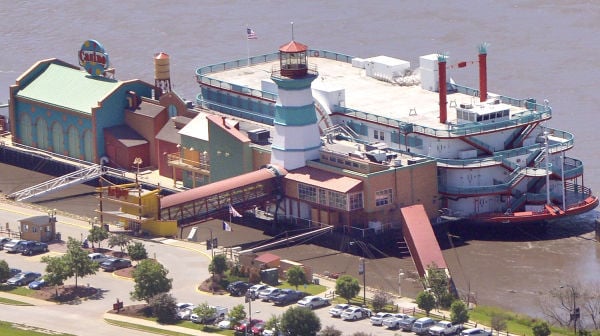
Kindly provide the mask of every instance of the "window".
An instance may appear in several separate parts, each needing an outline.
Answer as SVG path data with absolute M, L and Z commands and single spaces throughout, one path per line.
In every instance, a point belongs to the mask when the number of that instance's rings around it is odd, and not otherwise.
M 24 224 L 23 227 L 23 232 L 28 232 L 29 230 L 29 226 L 26 224 Z
M 384 140 L 384 132 L 382 131 L 378 132 L 380 133 L 379 139 L 382 140 Z
M 309 201 L 316 203 L 317 203 L 317 191 L 315 187 L 313 186 L 308 185 L 304 184 L 298 184 L 298 189 L 299 199 Z
M 358 193 L 350 194 L 349 197 L 349 210 L 355 210 L 362 209 L 363 207 L 363 194 L 364 193 L 360 192 Z
M 327 199 L 326 190 L 322 189 L 319 189 L 319 204 L 323 205 L 327 205 Z
M 392 189 L 390 188 L 391 189 L 386 189 L 378 191 L 375 194 L 375 203 L 377 207 L 387 205 L 392 203 Z
M 374 138 L 377 139 L 379 138 L 378 133 L 378 131 L 376 130 L 374 130 Z
M 38 231 L 36 226 L 33 226 L 32 228 L 32 232 L 34 232 L 34 233 Z
M 347 210 L 346 203 L 346 196 L 345 194 L 333 191 L 329 191 L 328 193 L 329 201 L 329 207 L 345 210 Z

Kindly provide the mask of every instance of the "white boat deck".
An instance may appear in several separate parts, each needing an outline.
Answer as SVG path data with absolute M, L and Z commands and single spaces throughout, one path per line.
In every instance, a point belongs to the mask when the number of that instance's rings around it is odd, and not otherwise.
M 316 57 L 308 57 L 309 65 L 316 65 L 319 76 L 312 84 L 313 88 L 334 90 L 339 89 L 345 89 L 345 107 L 379 116 L 438 129 L 445 129 L 447 126 L 439 122 L 439 93 L 422 89 L 420 85 L 404 86 L 372 78 L 367 76 L 364 69 L 354 67 L 349 63 Z M 261 89 L 261 81 L 269 79 L 273 67 L 278 66 L 278 62 L 265 63 L 208 74 L 211 78 L 253 89 Z M 456 111 L 453 107 L 463 104 L 478 104 L 479 98 L 459 93 L 450 93 L 448 97 L 447 119 L 451 124 L 456 122 Z M 511 106 L 511 113 L 524 110 L 523 109 Z M 410 66 L 415 70 L 415 65 Z

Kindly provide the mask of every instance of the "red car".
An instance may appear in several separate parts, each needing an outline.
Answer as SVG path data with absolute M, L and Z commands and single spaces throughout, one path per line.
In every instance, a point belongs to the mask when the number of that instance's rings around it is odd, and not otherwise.
M 257 319 L 252 319 L 251 321 L 245 320 L 240 321 L 234 328 L 236 332 L 240 332 L 243 333 L 247 331 L 252 331 L 252 327 L 259 323 L 264 322 L 264 321 Z
M 262 321 L 257 323 L 253 326 L 252 326 L 251 330 L 254 336 L 255 335 L 262 335 L 263 332 L 265 328 L 266 323 Z

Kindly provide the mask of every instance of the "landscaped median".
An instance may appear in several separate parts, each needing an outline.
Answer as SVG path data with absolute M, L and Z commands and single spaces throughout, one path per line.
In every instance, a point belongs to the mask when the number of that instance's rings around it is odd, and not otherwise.
M 109 324 L 125 328 L 144 331 L 157 334 L 164 335 L 186 336 L 191 335 L 225 335 L 234 336 L 234 330 L 223 330 L 210 326 L 198 324 L 188 321 L 179 321 L 174 324 L 160 324 L 156 322 L 156 318 L 138 316 L 140 317 L 126 316 L 121 313 L 116 313 L 112 310 L 104 314 L 104 320 Z

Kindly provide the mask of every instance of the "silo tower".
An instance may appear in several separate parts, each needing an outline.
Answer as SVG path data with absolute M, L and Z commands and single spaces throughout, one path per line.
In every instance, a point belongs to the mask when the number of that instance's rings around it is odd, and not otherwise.
M 155 81 L 155 86 L 161 89 L 163 94 L 171 91 L 170 68 L 170 58 L 168 54 L 162 52 L 155 54 L 154 59 Z

